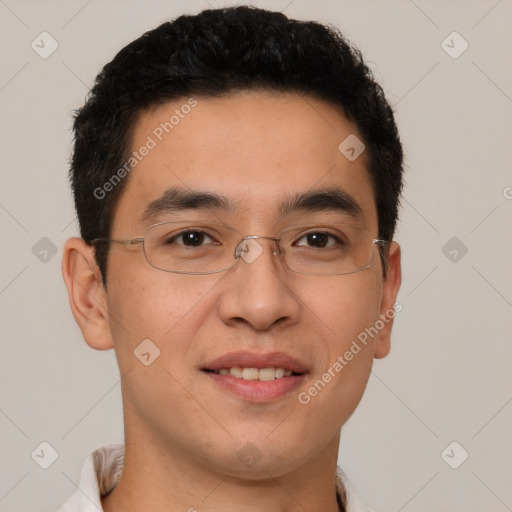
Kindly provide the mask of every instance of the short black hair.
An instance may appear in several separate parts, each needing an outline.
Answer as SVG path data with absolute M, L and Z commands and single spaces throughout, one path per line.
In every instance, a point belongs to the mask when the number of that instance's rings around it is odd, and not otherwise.
M 370 175 L 378 216 L 379 238 L 391 241 L 396 227 L 403 177 L 403 152 L 391 107 L 358 50 L 351 45 L 335 27 L 314 22 L 291 19 L 281 13 L 248 6 L 204 10 L 196 15 L 183 15 L 146 33 L 123 48 L 100 72 L 84 106 L 74 114 L 74 149 L 71 159 L 70 176 L 81 235 L 88 244 L 94 239 L 109 237 L 116 205 L 127 181 L 128 175 L 107 193 L 97 194 L 129 158 L 134 125 L 143 111 L 166 102 L 193 96 L 218 97 L 240 90 L 259 90 L 296 93 L 326 100 L 342 110 L 347 119 L 356 125 L 366 147 Z M 108 244 L 101 244 L 94 249 L 104 286 L 106 282 Z M 384 277 L 386 273 L 386 255 L 382 253 Z

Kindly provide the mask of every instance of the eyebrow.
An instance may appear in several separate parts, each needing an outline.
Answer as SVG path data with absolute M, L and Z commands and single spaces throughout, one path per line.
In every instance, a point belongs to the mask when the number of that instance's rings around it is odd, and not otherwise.
M 150 202 L 139 219 L 144 221 L 156 217 L 161 214 L 170 213 L 186 210 L 220 210 L 235 214 L 237 210 L 236 204 L 227 198 L 214 193 L 198 191 L 191 191 L 176 187 L 167 190 L 157 199 Z
M 150 202 L 139 219 L 143 221 L 154 218 L 159 215 L 187 210 L 205 210 L 222 211 L 234 214 L 239 211 L 237 203 L 224 196 L 214 193 L 203 191 L 193 191 L 176 187 L 172 187 L 164 192 L 161 197 Z M 363 212 L 357 201 L 348 193 L 337 186 L 309 191 L 304 193 L 297 193 L 290 197 L 286 198 L 280 206 L 280 212 L 283 217 L 298 211 L 321 212 L 332 212 L 346 214 L 355 219 L 363 219 Z
M 327 212 L 344 213 L 355 219 L 361 219 L 364 217 L 362 209 L 354 197 L 342 189 L 337 187 L 332 187 L 323 189 L 310 191 L 303 193 L 298 193 L 285 201 L 281 207 L 281 215 L 285 216 L 296 211 Z

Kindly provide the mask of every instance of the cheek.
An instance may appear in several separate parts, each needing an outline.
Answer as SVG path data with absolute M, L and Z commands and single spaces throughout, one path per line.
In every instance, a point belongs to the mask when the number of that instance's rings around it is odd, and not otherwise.
M 379 281 L 372 271 L 336 277 L 316 288 L 310 287 L 305 306 L 305 311 L 309 311 L 309 316 L 317 327 L 316 341 L 319 353 L 323 354 L 308 388 L 304 390 L 300 402 L 309 412 L 315 411 L 312 416 L 318 425 L 329 425 L 333 432 L 347 420 L 357 406 L 364 392 L 372 368 L 375 339 L 370 338 L 364 339 L 365 329 L 373 325 L 379 317 L 380 291 Z
M 324 282 L 319 280 L 316 286 L 307 285 L 307 291 L 298 292 L 299 297 L 304 297 L 304 313 L 312 318 L 325 335 L 320 338 L 323 351 L 329 354 L 331 359 L 345 351 L 347 346 L 367 327 L 375 322 L 379 317 L 379 311 L 381 291 L 381 285 L 374 272 L 370 270 L 358 273 L 340 276 L 326 277 Z
M 194 363 L 193 353 L 196 336 L 208 313 L 208 292 L 216 287 L 212 279 L 193 280 L 188 276 L 180 276 L 151 269 L 145 270 L 123 267 L 118 263 L 116 267 L 124 269 L 112 275 L 107 293 L 110 317 L 110 324 L 118 363 L 123 380 L 123 396 L 127 410 L 136 411 L 135 415 L 152 419 L 154 428 L 161 424 L 178 431 L 184 428 L 175 414 L 170 420 L 169 413 L 163 404 L 172 404 L 180 410 L 187 410 L 187 416 L 198 417 L 197 422 L 206 421 L 197 402 L 185 391 Z M 143 354 L 150 353 L 145 362 Z
M 173 359 L 178 360 L 185 364 L 187 352 L 193 345 L 194 337 L 207 315 L 208 292 L 215 287 L 217 276 L 199 279 L 167 273 L 143 266 L 143 262 L 135 268 L 135 262 L 130 262 L 125 259 L 110 267 L 117 270 L 110 277 L 107 296 L 110 325 L 118 359 L 125 369 L 129 369 L 133 363 L 133 352 L 143 340 L 150 339 L 160 348 L 172 346 Z

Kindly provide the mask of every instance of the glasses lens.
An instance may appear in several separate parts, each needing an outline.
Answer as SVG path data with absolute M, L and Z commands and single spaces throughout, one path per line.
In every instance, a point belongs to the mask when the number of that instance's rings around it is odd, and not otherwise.
M 232 268 L 241 255 L 248 264 L 253 262 L 244 251 L 236 251 L 242 237 L 240 232 L 223 224 L 201 221 L 188 220 L 157 224 L 147 229 L 144 239 L 144 252 L 149 263 L 155 268 L 166 271 L 187 274 L 205 274 L 224 271 Z M 368 267 L 373 257 L 373 236 L 365 227 L 345 224 L 327 224 L 293 227 L 284 230 L 279 236 L 279 244 L 287 266 L 293 272 L 310 275 L 338 275 L 356 272 Z
M 373 236 L 365 227 L 341 224 L 327 224 L 303 228 L 291 228 L 282 233 L 280 245 L 285 252 L 285 257 L 289 269 L 297 273 L 313 275 L 336 275 L 352 273 L 362 270 L 370 264 L 373 254 Z
M 144 239 L 144 250 L 148 262 L 157 269 L 179 273 L 201 274 L 222 271 L 232 267 L 235 263 L 233 243 L 242 237 L 237 231 L 222 224 L 208 223 L 193 221 L 182 221 L 158 224 L 149 228 L 146 232 Z

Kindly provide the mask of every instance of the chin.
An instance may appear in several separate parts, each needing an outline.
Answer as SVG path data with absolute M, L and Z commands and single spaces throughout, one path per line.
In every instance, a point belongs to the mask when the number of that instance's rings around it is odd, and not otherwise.
M 251 440 L 246 436 L 241 440 L 233 439 L 231 445 L 217 447 L 215 459 L 207 462 L 218 466 L 220 472 L 239 478 L 247 480 L 265 480 L 271 477 L 279 477 L 288 473 L 306 463 L 308 459 L 307 454 L 300 451 L 301 443 L 299 439 L 295 440 L 288 436 L 285 445 L 283 436 L 269 441 L 266 433 L 262 435 L 260 431 L 259 438 L 255 435 Z

